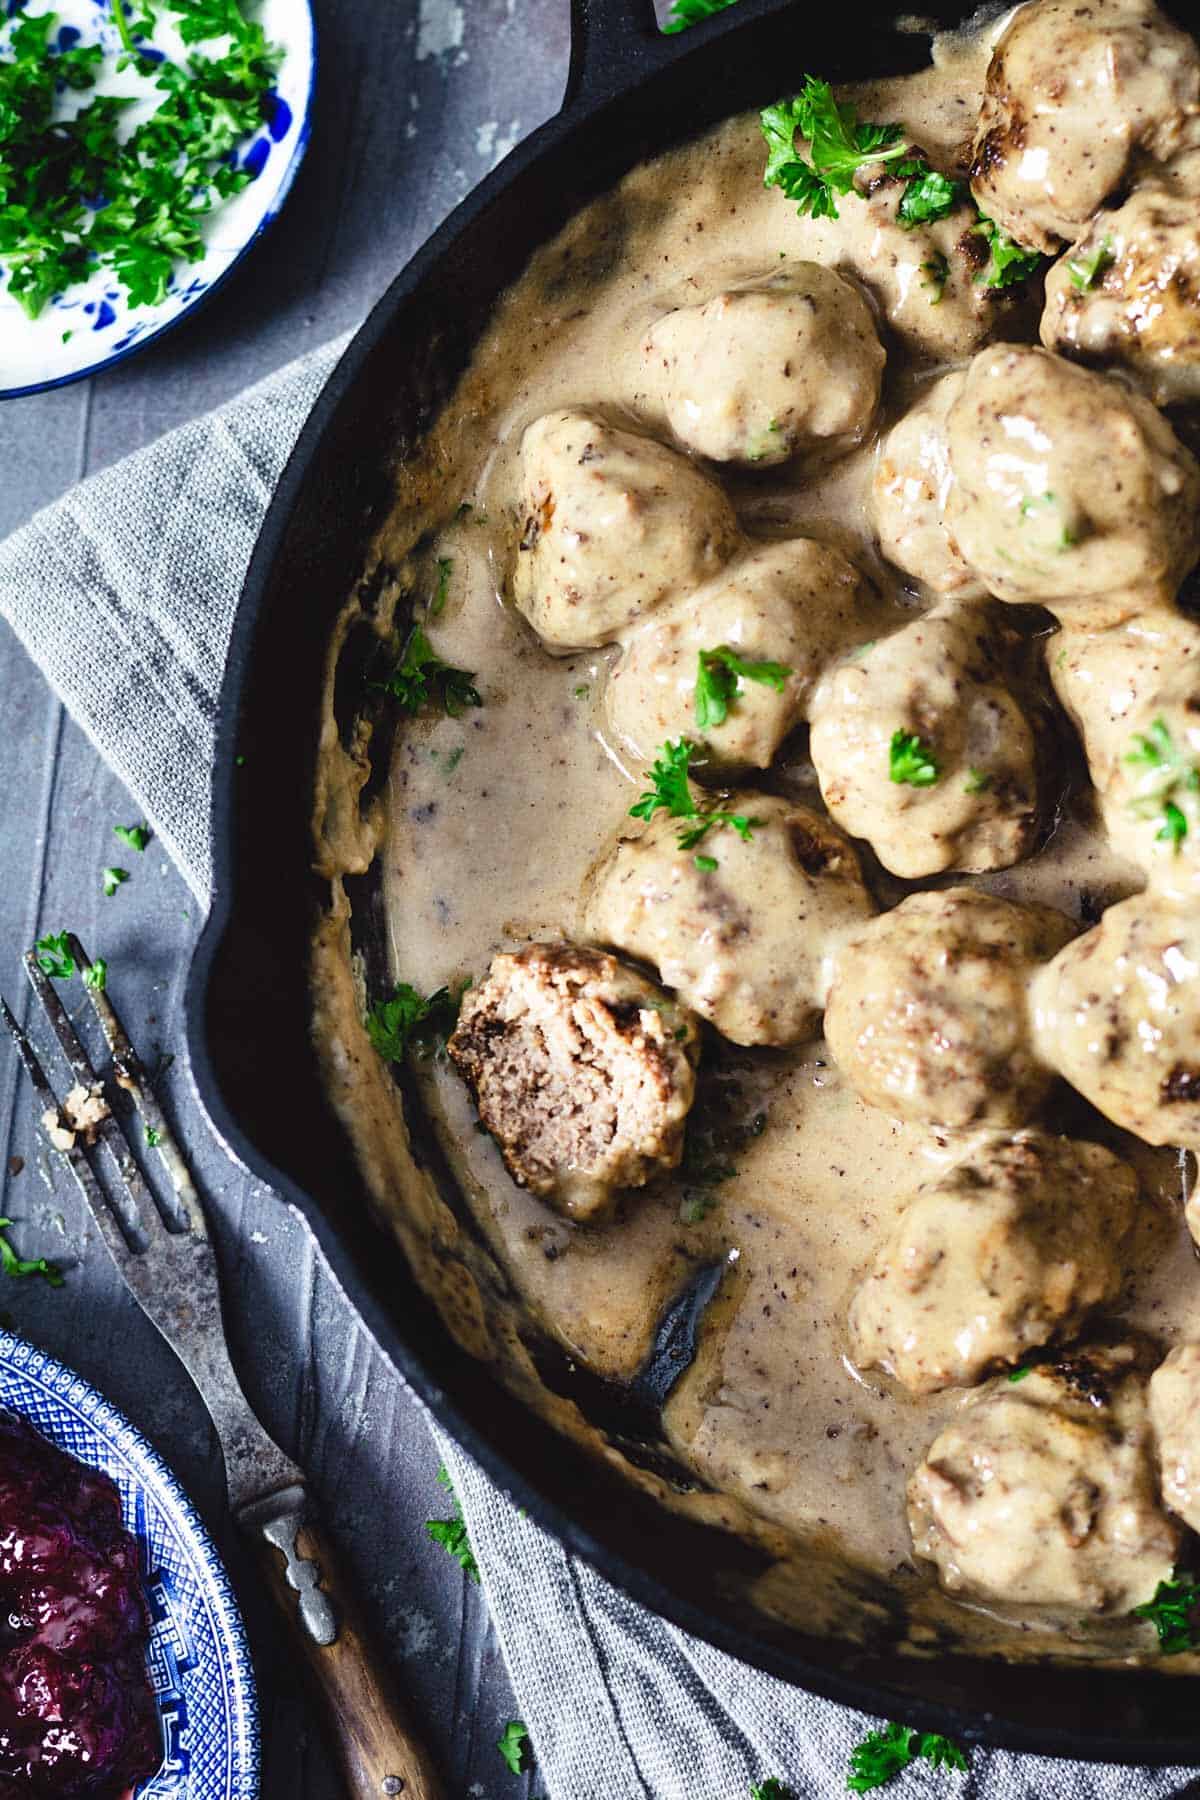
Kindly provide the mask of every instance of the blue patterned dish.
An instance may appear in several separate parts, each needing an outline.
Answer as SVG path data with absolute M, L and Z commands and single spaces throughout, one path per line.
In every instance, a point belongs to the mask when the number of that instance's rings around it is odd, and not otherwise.
M 256 1695 L 248 1644 L 231 1587 L 211 1540 L 173 1475 L 150 1445 L 103 1397 L 69 1369 L 12 1335 L 0 1331 L 0 1406 L 23 1416 L 58 1448 L 110 1475 L 119 1489 L 126 1525 L 137 1541 L 151 1617 L 150 1674 L 162 1722 L 165 1757 L 160 1773 L 137 1789 L 138 1800 L 253 1800 L 259 1792 L 260 1754 Z
M 300 165 L 308 141 L 316 58 L 315 30 L 310 0 L 261 0 L 244 8 L 284 53 L 266 119 L 254 138 L 241 149 L 241 164 L 255 176 L 244 190 L 208 215 L 204 223 L 207 252 L 199 262 L 178 264 L 170 289 L 158 305 L 131 307 L 111 273 L 99 269 L 90 281 L 54 298 L 34 321 L 8 293 L 0 273 L 0 399 L 27 395 L 90 375 L 133 354 L 188 315 L 223 280 L 277 217 Z M 27 13 L 54 11 L 58 44 L 99 43 L 115 54 L 119 42 L 109 0 L 28 0 Z M 153 37 L 176 59 L 187 54 L 164 12 Z M 4 47 L 7 19 L 16 14 L 11 0 L 0 0 L 0 52 Z M 128 91 L 117 76 L 110 91 Z

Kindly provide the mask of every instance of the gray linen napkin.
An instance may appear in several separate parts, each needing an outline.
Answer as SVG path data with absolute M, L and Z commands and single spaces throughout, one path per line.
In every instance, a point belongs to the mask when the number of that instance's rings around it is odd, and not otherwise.
M 192 423 L 82 484 L 0 545 L 0 609 L 66 706 L 138 800 L 202 904 L 208 901 L 211 878 L 209 811 L 216 694 L 242 578 L 268 498 L 304 419 L 343 346 L 340 340 L 293 364 L 208 417 Z M 642 1611 L 520 1514 L 460 1450 L 438 1437 L 468 1524 L 495 1625 L 537 1754 L 539 1782 L 554 1800 L 748 1800 L 750 1784 L 773 1774 L 786 1781 L 799 1800 L 825 1800 L 844 1793 L 847 1755 L 872 1722 L 763 1675 Z M 921 1763 L 887 1791 L 898 1800 L 927 1793 L 963 1800 L 1200 1800 L 1186 1770 L 1140 1771 L 976 1751 L 970 1775 L 936 1774 Z

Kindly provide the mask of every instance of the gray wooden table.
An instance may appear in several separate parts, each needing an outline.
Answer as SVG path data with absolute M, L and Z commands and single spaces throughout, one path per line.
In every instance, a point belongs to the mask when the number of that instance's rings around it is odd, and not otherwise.
M 0 537 L 85 476 L 226 399 L 254 380 L 359 320 L 417 245 L 505 151 L 555 109 L 567 60 L 567 0 L 317 0 L 321 65 L 312 146 L 285 213 L 264 246 L 196 318 L 161 344 L 96 380 L 0 406 Z M 423 1520 L 447 1512 L 423 1420 L 363 1339 L 300 1229 L 278 1204 L 224 1159 L 193 1107 L 181 1058 L 166 1072 L 161 1089 L 215 1215 L 236 1349 L 249 1393 L 269 1427 L 309 1470 L 325 1513 L 440 1757 L 452 1800 L 503 1800 L 541 1790 L 507 1773 L 494 1742 L 516 1707 L 480 1594 L 424 1535 Z M 155 843 L 139 858 L 112 838 L 113 825 L 137 822 L 136 808 L 0 623 L 0 871 L 0 990 L 27 1017 L 19 954 L 40 934 L 70 926 L 109 963 L 113 996 L 148 1055 L 180 1050 L 180 987 L 199 921 L 195 901 Z M 0 1306 L 15 1328 L 101 1386 L 174 1465 L 225 1550 L 244 1600 L 262 1689 L 267 1796 L 321 1800 L 339 1793 L 285 1654 L 223 1521 L 220 1467 L 202 1408 L 185 1375 L 125 1294 L 70 1185 L 41 1148 L 29 1092 L 12 1055 L 0 1044 L 0 1192 L 22 1254 L 55 1257 L 69 1273 L 58 1292 L 37 1281 L 4 1282 Z M 103 898 L 97 871 L 117 861 L 134 875 L 112 900 Z

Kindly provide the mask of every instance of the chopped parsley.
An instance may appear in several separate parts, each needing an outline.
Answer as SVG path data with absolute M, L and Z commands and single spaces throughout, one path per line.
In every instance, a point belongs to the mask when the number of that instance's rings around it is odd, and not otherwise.
M 986 791 L 991 787 L 993 777 L 990 773 L 970 766 L 963 791 L 969 795 L 975 795 Z
M 884 1785 L 920 1758 L 926 1759 L 935 1769 L 948 1768 L 965 1772 L 969 1766 L 966 1753 L 950 1739 L 935 1733 L 925 1733 L 890 1720 L 880 1729 L 871 1731 L 851 1753 L 847 1787 L 852 1793 L 866 1793 Z
M 139 3 L 132 27 L 119 0 L 112 9 L 123 46 L 111 68 L 99 44 L 52 49 L 53 12 L 20 18 L 12 27 L 0 70 L 0 261 L 8 278 L 8 290 L 30 317 L 37 317 L 50 299 L 103 268 L 125 289 L 131 307 L 156 303 L 165 297 L 179 263 L 204 257 L 203 218 L 255 179 L 238 154 L 266 118 L 280 56 L 257 24 L 248 23 L 233 0 L 167 0 L 186 45 L 228 35 L 232 41 L 222 56 L 191 54 L 176 64 L 134 41 L 154 28 L 150 7 Z M 102 76 L 132 70 L 144 77 L 142 95 L 92 94 Z M 130 133 L 124 130 L 125 114 L 144 96 L 158 104 Z M 89 97 L 69 118 L 57 102 L 64 91 Z
M 151 833 L 147 825 L 141 824 L 129 827 L 117 825 L 113 828 L 114 833 L 122 843 L 136 852 L 143 853 L 151 839 Z
M 158 1148 L 162 1142 L 162 1133 L 152 1126 L 146 1125 L 144 1129 L 144 1137 L 147 1148 Z
M 532 1754 L 528 1729 L 521 1720 L 509 1720 L 501 1736 L 495 1745 L 512 1774 L 523 1774 L 529 1768 Z
M 1026 1364 L 1009 1371 L 1007 1377 L 1008 1383 L 1015 1384 L 1021 1381 L 1032 1372 L 1032 1365 Z
M 106 897 L 112 897 L 117 891 L 130 877 L 128 871 L 120 867 L 108 866 L 102 872 L 103 890 Z
M 35 942 L 35 957 L 41 971 L 49 978 L 58 980 L 67 979 L 75 973 L 76 965 L 68 943 L 68 933 L 64 931 L 57 934 L 43 936 Z
M 1194 823 L 1200 814 L 1200 769 L 1175 742 L 1164 718 L 1159 715 L 1151 724 L 1147 732 L 1133 735 L 1134 748 L 1125 756 L 1126 765 L 1144 771 L 1128 808 L 1136 815 L 1160 820 L 1156 840 L 1170 843 L 1177 853 L 1189 832 L 1189 812 Z
M 454 1508 L 454 1517 L 448 1520 L 426 1520 L 425 1525 L 426 1534 L 453 1558 L 470 1580 L 478 1584 L 480 1579 L 478 1566 L 470 1544 L 460 1506 L 447 1471 L 443 1465 L 437 1472 L 437 1481 L 450 1493 Z
M 774 692 L 782 692 L 792 671 L 788 665 L 766 660 L 749 661 L 727 645 L 699 651 L 695 696 L 695 713 L 698 730 L 708 730 L 724 724 L 744 682 L 749 681 L 770 687 Z
M 659 810 L 666 810 L 671 817 L 696 822 L 679 828 L 677 839 L 681 850 L 695 849 L 712 829 L 731 827 L 744 842 L 762 821 L 748 815 L 711 807 L 703 809 L 698 806 L 689 781 L 689 769 L 696 746 L 686 739 L 665 742 L 657 759 L 646 777 L 651 784 L 630 810 L 630 816 L 650 821 Z
M 446 663 L 434 650 L 421 626 L 413 625 L 398 663 L 386 682 L 375 684 L 393 696 L 405 712 L 415 715 L 428 705 L 439 707 L 452 717 L 459 717 L 466 708 L 483 706 L 482 698 L 474 683 L 474 674 Z
M 950 272 L 949 259 L 941 251 L 935 251 L 921 264 L 922 286 L 931 291 L 930 305 L 936 305 L 941 302 Z
M 1019 509 L 1021 525 L 1029 521 L 1052 522 L 1056 516 L 1060 517 L 1058 497 L 1052 492 L 1047 491 L 1039 495 L 1025 497 L 1021 500 Z M 1046 546 L 1059 553 L 1076 546 L 1079 541 L 1078 534 L 1069 523 L 1061 521 L 1057 538 Z
M 767 1114 L 760 1110 L 747 1121 L 730 1121 L 707 1107 L 693 1108 L 686 1131 L 679 1177 L 685 1191 L 679 1209 L 680 1222 L 689 1226 L 699 1223 L 718 1202 L 714 1189 L 736 1178 L 739 1169 L 727 1158 L 745 1144 L 762 1135 L 767 1126 Z
M 1200 1608 L 1200 1585 L 1177 1570 L 1169 1581 L 1159 1582 L 1152 1600 L 1133 1609 L 1133 1616 L 1147 1620 L 1153 1624 L 1157 1632 L 1159 1649 L 1165 1656 L 1200 1649 L 1200 1627 L 1197 1622 L 1197 1613 Z
M 397 983 L 392 997 L 373 1005 L 366 1016 L 366 1028 L 372 1045 L 385 1060 L 402 1063 L 410 1049 L 420 1056 L 444 1056 L 446 1042 L 453 1030 L 468 982 L 455 995 L 444 985 L 424 999 L 409 983 Z
M 453 570 L 453 558 L 438 558 L 437 563 L 437 580 L 434 592 L 430 602 L 430 612 L 433 617 L 439 617 L 444 610 L 448 594 L 449 584 Z
M 1039 253 L 1025 250 L 992 220 L 981 213 L 972 230 L 984 237 L 989 246 L 990 254 L 988 264 L 976 279 L 986 286 L 1000 289 L 1015 285 L 1035 274 L 1044 260 Z
M 57 1267 L 45 1258 L 23 1259 L 16 1252 L 5 1235 L 14 1222 L 7 1218 L 0 1218 L 0 1267 L 5 1275 L 16 1278 L 40 1276 L 52 1289 L 64 1286 L 64 1277 Z
M 1070 258 L 1067 263 L 1067 272 L 1074 287 L 1081 292 L 1087 292 L 1115 260 L 1111 238 L 1106 234 L 1097 247 L 1087 255 Z
M 588 697 L 590 693 L 590 683 L 582 683 L 577 685 L 573 689 L 573 697 L 577 699 L 583 699 Z
M 696 855 L 694 859 L 694 865 L 700 872 L 709 873 L 716 871 L 719 865 L 717 859 L 708 855 Z
M 673 0 L 669 16 L 662 28 L 665 33 L 677 33 L 720 13 L 735 4 L 737 0 Z
M 750 1800 L 793 1800 L 792 1792 L 777 1778 L 770 1777 L 761 1783 L 752 1785 L 750 1791 Z
M 838 218 L 835 196 L 852 192 L 856 174 L 866 163 L 894 163 L 893 173 L 907 182 L 896 216 L 907 228 L 944 217 L 966 196 L 965 185 L 934 171 L 922 157 L 913 155 L 899 124 L 882 125 L 859 121 L 852 105 L 837 102 L 829 83 L 807 75 L 802 93 L 763 109 L 760 124 L 769 150 L 763 185 L 778 186 L 787 198 L 796 201 L 800 215 Z M 800 158 L 794 148 L 797 134 L 808 142 L 810 162 Z
M 106 992 L 107 978 L 107 964 L 105 959 L 97 957 L 93 960 L 88 968 L 83 971 L 83 981 L 85 986 L 98 992 Z
M 941 771 L 933 751 L 918 734 L 897 730 L 892 736 L 889 749 L 889 777 L 892 782 L 920 788 L 933 785 L 938 779 Z

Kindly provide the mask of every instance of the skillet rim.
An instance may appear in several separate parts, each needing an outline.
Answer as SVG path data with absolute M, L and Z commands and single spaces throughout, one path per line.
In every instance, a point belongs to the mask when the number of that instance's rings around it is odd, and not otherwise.
M 213 777 L 213 892 L 209 912 L 195 949 L 184 988 L 185 1033 L 192 1090 L 226 1150 L 304 1218 L 336 1283 L 375 1345 L 442 1428 L 550 1535 L 649 1610 L 753 1666 L 840 1704 L 977 1743 L 1075 1760 L 1177 1766 L 1191 1743 L 1200 1759 L 1200 1731 L 1178 1737 L 1100 1734 L 1027 1722 L 918 1696 L 877 1677 L 814 1662 L 809 1656 L 742 1630 L 698 1605 L 602 1540 L 550 1499 L 465 1416 L 363 1278 L 353 1251 L 321 1203 L 268 1156 L 243 1127 L 219 1080 L 209 1041 L 209 1003 L 216 965 L 233 922 L 238 804 L 235 758 L 264 606 L 303 494 L 341 408 L 354 393 L 405 301 L 432 280 L 453 249 L 474 230 L 496 199 L 531 166 L 543 165 L 612 102 L 627 104 L 640 88 L 721 38 L 754 31 L 757 25 L 790 9 L 794 0 L 748 0 L 686 33 L 687 42 L 642 30 L 630 39 L 628 54 L 614 50 L 605 22 L 628 27 L 650 0 L 572 0 L 572 57 L 565 104 L 473 189 L 414 255 L 378 300 L 334 367 L 303 426 L 270 501 L 251 557 L 234 621 L 219 702 Z M 1094 1680 L 1118 1679 L 1126 1696 L 1137 1682 L 1152 1682 L 1161 1708 L 1165 1681 L 1174 1680 L 1180 1718 L 1188 1713 L 1189 1678 L 1096 1670 Z M 1027 1665 L 1023 1672 L 1032 1680 L 1051 1678 L 1066 1666 Z M 855 13 L 892 16 L 879 0 L 859 0 Z M 963 1658 L 986 1687 L 987 1660 Z M 662 135 L 659 151 L 688 134 L 673 128 Z M 844 40 L 856 21 L 850 18 L 834 34 Z

